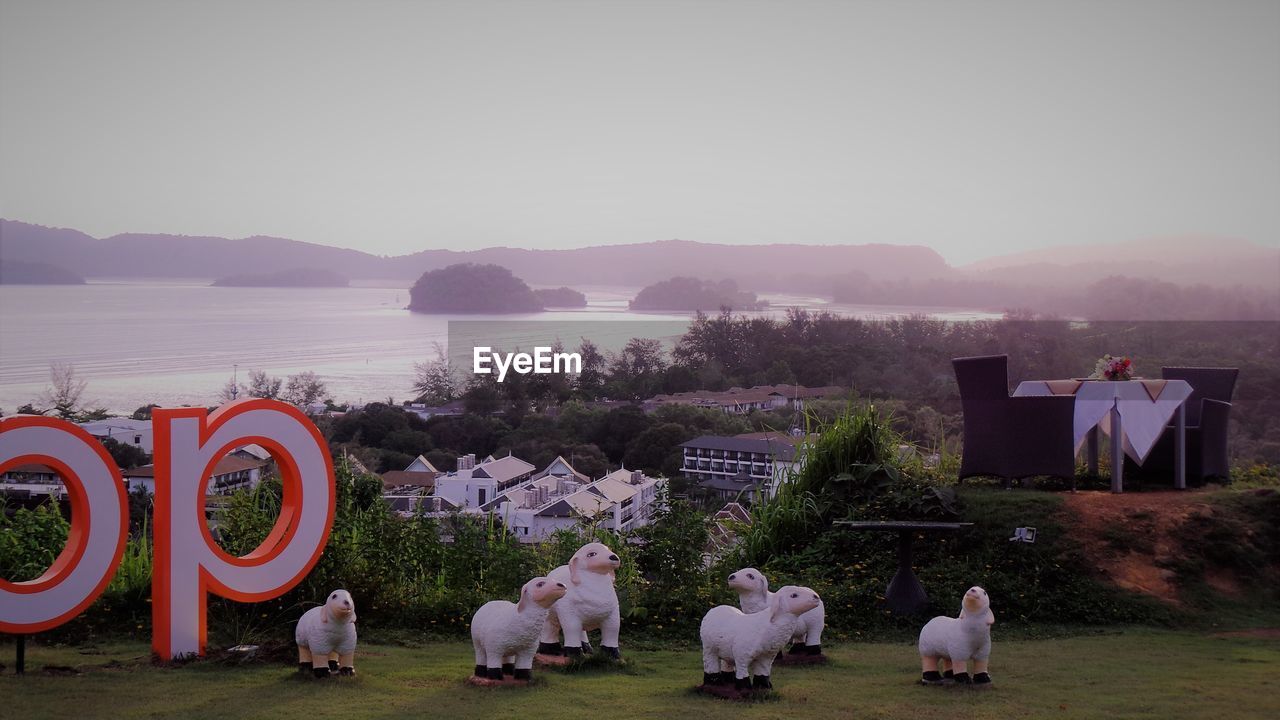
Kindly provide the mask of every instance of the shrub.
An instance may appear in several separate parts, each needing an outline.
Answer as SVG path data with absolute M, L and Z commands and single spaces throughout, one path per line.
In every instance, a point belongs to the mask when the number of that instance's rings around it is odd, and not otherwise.
M 33 509 L 19 508 L 10 515 L 5 507 L 0 506 L 0 578 L 12 582 L 25 582 L 39 577 L 51 566 L 66 544 L 70 526 L 52 500 Z

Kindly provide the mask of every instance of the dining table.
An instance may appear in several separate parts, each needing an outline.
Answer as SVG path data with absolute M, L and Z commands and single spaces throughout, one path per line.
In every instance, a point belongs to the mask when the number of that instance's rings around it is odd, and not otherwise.
M 1123 492 L 1124 456 L 1128 455 L 1140 466 L 1172 419 L 1175 450 L 1175 488 L 1185 489 L 1186 424 L 1185 403 L 1192 393 L 1191 384 L 1179 379 L 1098 380 L 1087 377 L 1061 380 L 1031 380 L 1020 382 L 1012 395 L 1016 397 L 1060 395 L 1074 396 L 1073 430 L 1077 453 L 1087 442 L 1089 469 L 1095 476 L 1098 471 L 1098 431 L 1111 437 L 1111 491 L 1117 493 Z

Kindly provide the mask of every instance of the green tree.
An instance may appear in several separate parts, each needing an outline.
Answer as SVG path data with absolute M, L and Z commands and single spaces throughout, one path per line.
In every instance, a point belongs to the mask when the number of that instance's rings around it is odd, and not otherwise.
M 101 443 L 111 456 L 118 467 L 122 469 L 128 469 L 144 465 L 150 462 L 150 457 L 146 452 L 135 446 L 117 441 L 113 437 L 101 438 Z
M 305 408 L 314 403 L 322 402 L 328 395 L 326 384 L 311 370 L 288 376 L 283 392 L 279 397 L 283 400 L 300 408 Z

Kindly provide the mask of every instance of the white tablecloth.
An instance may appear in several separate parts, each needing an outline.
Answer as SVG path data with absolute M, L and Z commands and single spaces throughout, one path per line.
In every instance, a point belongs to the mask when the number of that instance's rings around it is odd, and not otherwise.
M 1110 434 L 1111 421 L 1110 411 L 1114 408 L 1120 413 L 1125 453 L 1139 464 L 1143 462 L 1177 410 L 1191 394 L 1192 387 L 1184 380 L 1169 380 L 1154 402 L 1141 381 L 1088 381 L 1081 383 L 1075 394 L 1074 429 L 1077 451 L 1095 426 Z M 1044 396 L 1054 394 L 1045 381 L 1024 381 L 1018 385 L 1013 396 Z

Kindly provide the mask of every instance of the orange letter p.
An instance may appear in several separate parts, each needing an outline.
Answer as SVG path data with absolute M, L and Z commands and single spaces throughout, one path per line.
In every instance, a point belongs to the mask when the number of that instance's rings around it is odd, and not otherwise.
M 153 410 L 155 441 L 154 571 L 153 586 L 153 650 L 163 659 L 203 653 L 206 642 L 206 601 L 208 592 L 240 602 L 257 602 L 281 595 L 301 581 L 319 559 L 332 526 L 335 500 L 333 469 L 327 446 L 314 425 L 293 406 L 272 400 L 252 399 L 230 403 L 210 415 L 198 408 L 160 409 Z M 252 442 L 262 446 L 272 453 L 283 483 L 283 498 L 280 516 L 262 544 L 244 557 L 230 557 L 212 538 L 205 518 L 205 489 L 215 464 L 230 450 Z

